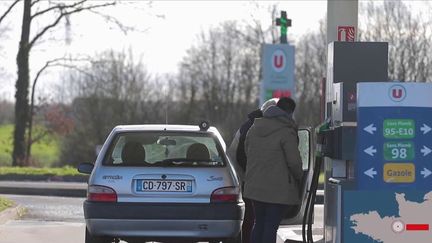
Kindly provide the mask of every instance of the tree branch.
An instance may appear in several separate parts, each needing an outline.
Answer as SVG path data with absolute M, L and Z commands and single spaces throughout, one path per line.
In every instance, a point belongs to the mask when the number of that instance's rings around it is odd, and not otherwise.
M 57 58 L 47 61 L 43 67 L 38 71 L 34 79 L 33 80 L 33 87 L 35 86 L 37 81 L 40 76 L 44 71 L 46 69 L 49 67 L 57 66 L 61 66 L 71 68 L 76 67 L 72 65 L 62 64 L 61 64 L 57 62 L 64 61 L 91 61 L 91 59 L 89 58 L 67 58 L 63 57 L 61 58 Z
M 121 31 L 126 35 L 128 31 L 136 31 L 136 28 L 128 26 L 127 26 L 123 24 L 116 18 L 112 16 L 105 14 L 102 13 L 94 10 L 91 10 L 89 11 L 100 16 L 105 19 L 105 21 L 114 23 L 114 24 L 118 26 Z
M 47 135 L 51 133 L 51 131 L 49 130 L 45 130 L 39 134 L 37 134 L 37 136 L 33 139 L 30 140 L 31 144 L 33 144 L 41 140 Z
M 29 48 L 32 48 L 35 42 L 41 37 L 49 30 L 54 27 L 66 16 L 85 10 L 89 10 L 97 8 L 105 7 L 114 5 L 117 3 L 115 2 L 111 2 L 109 3 L 108 3 L 93 5 L 85 7 L 79 7 L 73 10 L 68 11 L 64 11 L 64 8 L 60 9 L 62 11 L 60 14 L 53 23 L 49 25 L 44 28 L 31 40 L 29 44 Z M 87 1 L 85 0 L 84 0 L 80 2 Z
M 13 8 L 20 0 L 15 0 L 3 14 L 2 16 L 1 14 L 0 20 L 0 24 L 4 19 L 9 13 Z
M 62 11 L 69 8 L 69 9 L 72 8 L 76 7 L 81 4 L 82 4 L 88 0 L 82 0 L 80 1 L 70 5 L 65 5 L 60 3 L 54 6 L 48 8 L 44 10 L 37 12 L 33 15 L 31 16 L 31 20 L 32 19 L 40 15 L 42 15 L 46 13 L 54 10 L 58 10 Z
M 31 7 L 32 7 L 37 3 L 43 0 L 35 0 L 31 3 Z

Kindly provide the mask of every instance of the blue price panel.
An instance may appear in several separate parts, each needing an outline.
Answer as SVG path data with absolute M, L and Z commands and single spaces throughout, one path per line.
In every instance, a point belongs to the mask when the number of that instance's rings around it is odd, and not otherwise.
M 371 190 L 390 189 L 432 189 L 432 108 L 414 107 L 359 107 L 358 110 L 356 164 L 357 189 Z

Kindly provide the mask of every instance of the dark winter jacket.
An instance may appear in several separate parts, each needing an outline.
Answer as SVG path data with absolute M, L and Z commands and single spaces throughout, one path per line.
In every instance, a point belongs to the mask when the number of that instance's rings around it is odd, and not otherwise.
M 247 133 L 252 125 L 253 125 L 255 119 L 257 118 L 261 118 L 263 115 L 262 111 L 259 109 L 257 109 L 248 114 L 248 119 L 247 121 L 243 123 L 239 130 L 239 139 L 237 147 L 236 156 L 237 162 L 241 168 L 245 171 L 246 171 L 246 167 L 247 161 L 244 145 Z

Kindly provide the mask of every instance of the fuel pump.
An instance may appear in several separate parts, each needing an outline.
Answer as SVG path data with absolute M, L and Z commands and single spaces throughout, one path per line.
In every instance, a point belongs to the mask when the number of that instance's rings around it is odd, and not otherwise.
M 303 217 L 302 233 L 303 243 L 313 243 L 312 233 L 313 213 L 321 166 L 323 163 L 325 176 L 324 193 L 324 243 L 341 243 L 342 225 L 342 214 L 343 192 L 352 188 L 355 181 L 355 149 L 357 122 L 356 84 L 360 81 L 372 82 L 377 81 L 387 81 L 387 65 L 388 47 L 387 43 L 373 42 L 331 42 L 328 49 L 328 69 L 326 83 L 326 120 L 315 129 L 316 136 L 316 152 L 312 178 L 307 197 L 305 213 Z
M 328 127 L 321 132 L 325 135 L 326 144 L 324 156 L 321 156 L 319 160 L 324 160 L 324 240 L 325 243 L 342 243 L 343 217 L 342 207 L 343 201 L 343 192 L 353 188 L 356 178 L 355 167 L 356 169 L 355 152 L 355 148 L 357 125 L 357 97 L 356 84 L 359 82 L 386 82 L 388 79 L 387 73 L 388 61 L 388 44 L 381 42 L 331 42 L 328 47 L 328 57 L 326 93 L 326 114 Z

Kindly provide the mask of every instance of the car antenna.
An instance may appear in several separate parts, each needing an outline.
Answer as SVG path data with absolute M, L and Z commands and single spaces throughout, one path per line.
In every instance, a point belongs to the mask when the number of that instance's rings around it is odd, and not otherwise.
M 168 94 L 167 89 L 168 89 L 165 85 L 165 95 L 166 99 L 165 102 L 166 100 L 165 107 L 165 120 L 167 126 L 168 123 Z

